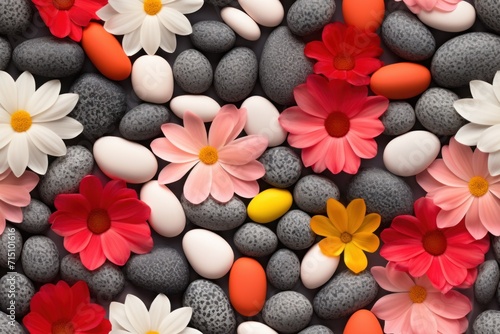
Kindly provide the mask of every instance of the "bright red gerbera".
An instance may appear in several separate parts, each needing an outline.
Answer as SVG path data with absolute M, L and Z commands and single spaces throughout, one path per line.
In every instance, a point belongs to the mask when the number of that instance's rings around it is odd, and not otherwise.
M 344 80 L 356 86 L 368 85 L 370 81 L 369 75 L 381 67 L 384 63 L 377 58 L 384 52 L 380 46 L 380 38 L 376 33 L 370 32 L 365 32 L 353 26 L 347 26 L 341 22 L 336 22 L 325 25 L 322 34 L 322 41 L 313 41 L 306 44 L 304 51 L 305 55 L 318 61 L 314 65 L 313 69 L 315 73 L 324 75 L 330 79 L 339 79 Z
M 381 238 L 384 243 L 380 251 L 382 257 L 395 263 L 397 269 L 406 271 L 414 277 L 428 276 L 433 286 L 445 293 L 454 287 L 470 287 L 474 282 L 477 275 L 477 266 L 484 262 L 484 257 L 489 248 L 490 243 L 488 236 L 477 240 L 467 231 L 463 220 L 457 225 L 447 228 L 438 228 L 436 222 L 437 215 L 442 210 L 434 204 L 431 199 L 421 198 L 414 202 L 415 216 L 401 215 L 394 218 L 390 227 L 382 231 Z
M 74 333 L 87 334 L 108 334 L 111 330 L 111 324 L 109 320 L 105 319 L 106 311 L 102 306 L 90 302 L 89 290 L 87 284 L 83 281 L 79 281 L 71 287 L 64 281 L 60 280 L 56 285 L 52 284 L 45 284 L 40 289 L 32 298 L 30 302 L 30 312 L 24 317 L 23 322 L 30 334 L 70 334 Z
M 96 15 L 96 11 L 108 3 L 108 0 L 32 0 L 39 12 L 42 19 L 53 35 L 59 38 L 63 38 L 68 36 L 73 40 L 79 42 L 82 37 L 82 28 L 87 26 L 92 19 L 99 20 L 101 19 Z
M 129 259 L 131 251 L 138 254 L 145 254 L 152 250 L 153 244 L 150 228 L 146 220 L 150 217 L 150 207 L 138 199 L 136 191 L 132 189 L 128 189 L 124 181 L 118 180 L 109 181 L 103 189 L 101 181 L 95 176 L 90 175 L 83 178 L 81 182 L 78 194 L 61 194 L 56 196 L 54 204 L 57 210 L 49 218 L 52 229 L 59 235 L 64 237 L 64 246 L 71 254 L 79 253 L 81 261 L 87 269 L 92 270 L 99 268 L 107 260 L 122 267 Z

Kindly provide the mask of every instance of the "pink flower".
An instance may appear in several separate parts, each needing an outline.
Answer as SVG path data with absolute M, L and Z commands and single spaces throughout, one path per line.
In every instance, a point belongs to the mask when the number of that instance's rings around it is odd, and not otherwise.
M 21 223 L 23 219 L 23 213 L 21 208 L 29 205 L 31 198 L 30 193 L 36 186 L 38 184 L 39 178 L 36 174 L 30 171 L 26 171 L 18 178 L 12 173 L 10 169 L 5 170 L 7 171 L 0 173 L 0 234 L 2 234 L 6 225 L 6 220 L 15 223 Z
M 289 132 L 288 142 L 291 146 L 302 149 L 302 160 L 306 167 L 312 166 L 313 172 L 320 173 L 328 168 L 332 173 L 336 174 L 342 171 L 354 175 L 360 167 L 360 158 L 369 159 L 374 157 L 377 152 L 377 145 L 374 138 L 383 132 L 384 127 L 379 118 L 386 110 L 388 106 L 388 100 L 381 96 L 367 96 L 368 92 L 366 86 L 353 86 L 342 80 L 329 80 L 319 75 L 309 75 L 305 84 L 298 85 L 294 90 L 294 95 L 297 105 L 284 110 L 279 118 L 281 126 Z
M 440 10 L 445 12 L 449 12 L 453 11 L 461 0 L 394 0 L 397 1 L 403 1 L 407 6 L 413 13 L 418 14 L 422 10 L 427 11 L 431 11 L 435 9 Z
M 429 198 L 419 198 L 414 204 L 415 216 L 401 215 L 394 218 L 390 227 L 382 231 L 381 238 L 384 243 L 379 254 L 386 259 L 395 263 L 397 269 L 408 271 L 411 276 L 418 277 L 426 275 L 436 289 L 446 292 L 455 287 L 470 287 L 474 282 L 477 276 L 477 266 L 484 262 L 484 257 L 489 248 L 489 237 L 478 240 L 474 239 L 467 230 L 463 222 L 455 226 L 441 229 L 436 226 L 436 218 L 440 210 Z
M 171 162 L 160 173 L 158 179 L 160 183 L 167 184 L 177 181 L 192 169 L 184 185 L 184 196 L 190 203 L 199 204 L 210 196 L 221 202 L 228 202 L 235 193 L 243 197 L 252 198 L 259 192 L 259 186 L 256 180 L 265 174 L 265 170 L 262 164 L 256 160 L 266 149 L 268 142 L 264 136 L 250 135 L 236 139 L 241 132 L 246 122 L 246 109 L 237 109 L 234 105 L 224 105 L 213 120 L 208 136 L 202 119 L 189 111 L 184 114 L 184 127 L 176 124 L 162 124 L 162 131 L 166 138 L 159 138 L 152 141 L 151 146 L 153 152 L 162 159 Z
M 386 268 L 378 266 L 372 268 L 371 272 L 378 284 L 385 290 L 393 293 L 384 296 L 377 300 L 371 310 L 377 317 L 385 321 L 384 328 L 384 333 L 425 334 L 440 334 L 463 333 L 467 330 L 468 322 L 466 315 L 471 311 L 472 307 L 470 300 L 459 292 L 451 290 L 444 294 L 433 286 L 427 277 L 412 278 L 407 273 L 396 270 L 390 262 Z
M 430 198 L 438 206 L 442 209 L 437 216 L 437 226 L 441 228 L 450 227 L 456 225 L 465 217 L 465 226 L 475 239 L 481 239 L 489 232 L 496 236 L 500 236 L 500 225 L 497 220 L 500 215 L 500 176 L 491 176 L 488 170 L 488 154 L 477 149 L 473 152 L 470 147 L 459 143 L 451 137 L 449 145 L 442 148 L 442 159 L 437 159 L 423 172 L 417 175 L 416 179 L 419 184 L 427 193 L 426 197 Z

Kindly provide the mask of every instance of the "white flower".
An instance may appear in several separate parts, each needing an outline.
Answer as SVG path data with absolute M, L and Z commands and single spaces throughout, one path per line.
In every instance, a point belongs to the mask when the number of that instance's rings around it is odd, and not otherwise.
M 192 28 L 190 22 L 183 14 L 193 13 L 202 7 L 204 0 L 109 0 L 109 3 L 98 11 L 97 14 L 104 22 L 104 28 L 113 35 L 124 35 L 122 42 L 122 46 L 125 52 L 128 56 L 132 56 L 143 48 L 148 55 L 154 55 L 159 48 L 171 53 L 175 51 L 176 47 L 176 38 L 175 34 L 182 35 L 188 35 L 192 33 Z
M 482 152 L 489 153 L 488 158 L 488 168 L 491 175 L 494 176 L 500 175 L 500 76 L 500 71 L 497 71 L 493 80 L 493 84 L 478 80 L 474 80 L 470 82 L 470 89 L 473 98 L 466 98 L 458 100 L 454 102 L 454 108 L 462 117 L 471 122 L 461 127 L 455 137 L 457 141 L 465 145 L 472 146 L 476 146 Z
M 48 81 L 36 90 L 34 77 L 28 72 L 22 73 L 15 82 L 7 72 L 0 71 L 0 174 L 10 168 L 16 177 L 20 177 L 28 167 L 38 174 L 45 174 L 48 166 L 48 155 L 61 156 L 65 155 L 67 150 L 65 144 L 62 139 L 69 139 L 78 136 L 83 130 L 82 124 L 66 115 L 70 113 L 78 101 L 78 95 L 70 93 L 59 95 L 61 85 L 59 80 Z
M 171 307 L 169 299 L 164 294 L 160 294 L 155 298 L 150 307 L 149 312 L 143 302 L 136 296 L 129 294 L 125 298 L 125 303 L 111 302 L 109 316 L 112 327 L 110 334 L 202 334 L 202 332 L 187 326 L 192 316 L 192 308 L 188 307 L 182 307 L 171 312 Z

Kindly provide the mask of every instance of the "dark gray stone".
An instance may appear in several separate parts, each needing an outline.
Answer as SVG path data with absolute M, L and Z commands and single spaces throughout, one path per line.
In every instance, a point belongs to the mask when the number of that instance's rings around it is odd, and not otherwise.
M 188 49 L 180 53 L 177 57 L 173 65 L 173 74 L 175 81 L 185 92 L 193 94 L 200 94 L 209 89 L 212 84 L 213 76 L 213 70 L 209 60 L 200 52 L 194 49 Z
M 492 238 L 491 247 L 493 249 L 493 253 L 497 261 L 500 261 L 500 236 L 495 236 Z
M 43 236 L 32 236 L 26 240 L 21 255 L 22 267 L 25 275 L 33 281 L 41 283 L 46 283 L 50 282 L 55 278 L 59 271 L 59 252 L 54 242 L 50 238 Z
M 334 0 L 297 0 L 292 5 L 288 11 L 287 16 L 287 25 L 291 32 L 299 36 L 305 36 L 317 31 L 327 24 L 332 18 L 336 9 L 336 4 Z
M 121 120 L 119 126 L 119 130 L 123 137 L 129 140 L 136 141 L 151 139 L 161 135 L 161 125 L 170 121 L 171 117 L 171 113 L 169 109 L 162 105 L 146 103 L 142 103 L 127 112 Z
M 5 35 L 12 35 L 19 34 L 23 32 L 30 26 L 34 8 L 29 0 L 0 0 L 0 34 Z
M 193 31 L 190 38 L 194 46 L 204 52 L 213 53 L 221 53 L 229 51 L 234 46 L 236 39 L 236 35 L 232 29 L 223 22 L 215 21 L 199 21 L 192 26 Z
M 233 1 L 231 0 L 203 0 L 207 3 L 217 6 L 222 7 L 227 5 Z
M 500 8 L 498 0 L 475 0 L 474 5 L 478 18 L 490 29 L 496 32 L 496 33 L 500 33 Z
M 36 234 L 41 234 L 48 229 L 50 225 L 48 221 L 51 214 L 51 210 L 47 205 L 40 201 L 36 199 L 32 198 L 30 204 L 22 209 L 23 213 L 23 222 L 17 225 L 19 229 L 29 233 Z
M 484 304 L 488 304 L 493 298 L 499 284 L 500 276 L 500 269 L 496 260 L 487 260 L 478 266 L 478 274 L 475 282 L 474 283 L 474 294 L 477 302 Z
M 316 234 L 311 230 L 310 224 L 311 216 L 300 210 L 291 210 L 281 217 L 277 226 L 277 235 L 279 240 L 288 248 L 294 250 L 301 250 L 309 248 L 315 242 Z
M 10 267 L 9 261 L 13 261 L 11 262 L 15 264 L 21 255 L 23 244 L 23 240 L 22 236 L 20 232 L 17 228 L 10 224 L 6 224 L 4 232 L 0 236 L 0 267 L 6 268 L 10 271 L 14 271 L 13 267 Z M 11 256 L 14 255 L 14 257 Z
M 266 275 L 269 282 L 271 284 L 278 289 L 283 290 L 293 290 L 293 289 L 299 280 L 300 276 L 300 261 L 296 254 L 290 250 L 286 249 L 280 249 L 271 256 L 266 267 Z
M 325 326 L 321 325 L 314 325 L 309 327 L 308 327 L 298 333 L 299 334 L 334 334 L 334 332 L 332 330 Z
M 0 37 L 0 70 L 4 70 L 7 66 L 11 58 L 12 50 L 12 48 L 8 40 L 4 38 Z
M 393 101 L 389 103 L 388 110 L 383 114 L 380 119 L 384 126 L 384 134 L 387 135 L 395 136 L 403 134 L 411 130 L 415 124 L 416 120 L 415 112 L 412 106 L 408 102 L 400 101 Z
M 262 163 L 265 169 L 265 174 L 262 178 L 262 180 L 275 187 L 280 188 L 287 188 L 293 185 L 300 178 L 302 171 L 302 163 L 300 158 L 291 148 L 280 146 L 267 149 L 258 160 Z
M 16 316 L 19 320 L 29 312 L 31 299 L 35 293 L 35 288 L 32 282 L 23 274 L 15 272 L 9 272 L 0 279 L 0 306 L 2 311 L 6 313 L 10 313 L 8 308 L 12 305 L 12 301 L 14 301 Z
M 4 313 L 5 312 L 0 312 L 0 333 L 4 334 L 25 334 L 26 332 L 22 326 L 16 321 L 11 319 L 8 314 Z M 10 310 L 9 313 L 10 315 Z
M 326 203 L 329 198 L 333 198 L 339 201 L 340 195 L 339 189 L 333 181 L 323 176 L 312 174 L 303 177 L 297 182 L 294 188 L 293 195 L 294 200 L 298 207 L 302 210 L 312 214 L 322 214 L 326 213 Z
M 272 254 L 276 249 L 278 245 L 278 239 L 275 233 L 267 227 L 260 224 L 249 222 L 240 227 L 235 233 L 233 237 L 233 241 L 236 248 L 244 255 L 254 257 L 263 257 Z
M 262 311 L 262 317 L 265 323 L 277 331 L 283 333 L 296 333 L 306 327 L 312 318 L 313 308 L 309 300 L 303 294 L 293 291 L 283 291 L 271 296 L 266 302 Z
M 472 327 L 473 334 L 496 334 L 500 332 L 500 311 L 496 310 L 486 310 L 479 314 L 474 321 Z

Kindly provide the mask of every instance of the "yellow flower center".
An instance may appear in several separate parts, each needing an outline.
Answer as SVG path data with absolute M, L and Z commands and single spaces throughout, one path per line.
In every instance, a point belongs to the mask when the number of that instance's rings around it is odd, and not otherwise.
M 489 185 L 487 180 L 480 176 L 475 176 L 470 179 L 470 180 L 468 184 L 469 190 L 472 195 L 476 197 L 480 197 L 484 195 L 488 192 L 488 189 Z
M 343 243 L 347 243 L 351 242 L 352 238 L 352 235 L 347 232 L 343 232 L 340 237 L 340 238 Z
M 158 331 L 150 330 L 149 331 L 144 334 L 160 334 Z
M 199 153 L 199 157 L 200 161 L 208 165 L 210 165 L 215 164 L 218 160 L 218 153 L 217 149 L 211 146 L 206 146 L 201 149 Z
M 54 0 L 52 1 L 55 8 L 59 10 L 69 10 L 74 4 L 75 0 Z
M 442 231 L 440 230 L 435 230 L 426 233 L 423 237 L 422 240 L 423 247 L 425 251 L 434 256 L 438 256 L 444 253 L 447 247 L 447 240 Z
M 425 288 L 421 286 L 416 285 L 412 287 L 409 292 L 409 296 L 412 302 L 415 303 L 421 303 L 425 301 L 427 294 L 427 292 Z
M 51 328 L 51 334 L 72 334 L 74 333 L 74 329 L 73 326 L 71 322 L 62 321 L 58 321 L 54 323 Z
M 355 62 L 352 56 L 350 55 L 342 54 L 338 54 L 340 55 L 335 56 L 333 61 L 334 65 L 334 67 L 338 70 L 352 70 L 355 66 Z
M 145 0 L 144 3 L 143 7 L 145 12 L 149 15 L 156 15 L 162 9 L 162 5 L 161 0 Z
M 334 112 L 329 114 L 324 123 L 325 128 L 328 134 L 332 137 L 339 138 L 345 136 L 348 132 L 350 128 L 350 121 L 348 117 L 344 113 L 340 112 Z
M 87 226 L 90 231 L 95 234 L 101 234 L 107 231 L 111 226 L 111 221 L 109 216 L 107 210 L 98 208 L 91 210 L 87 218 Z
M 11 117 L 10 124 L 14 131 L 19 132 L 24 132 L 28 130 L 31 126 L 32 124 L 32 119 L 30 113 L 24 110 L 18 110 L 12 114 Z

